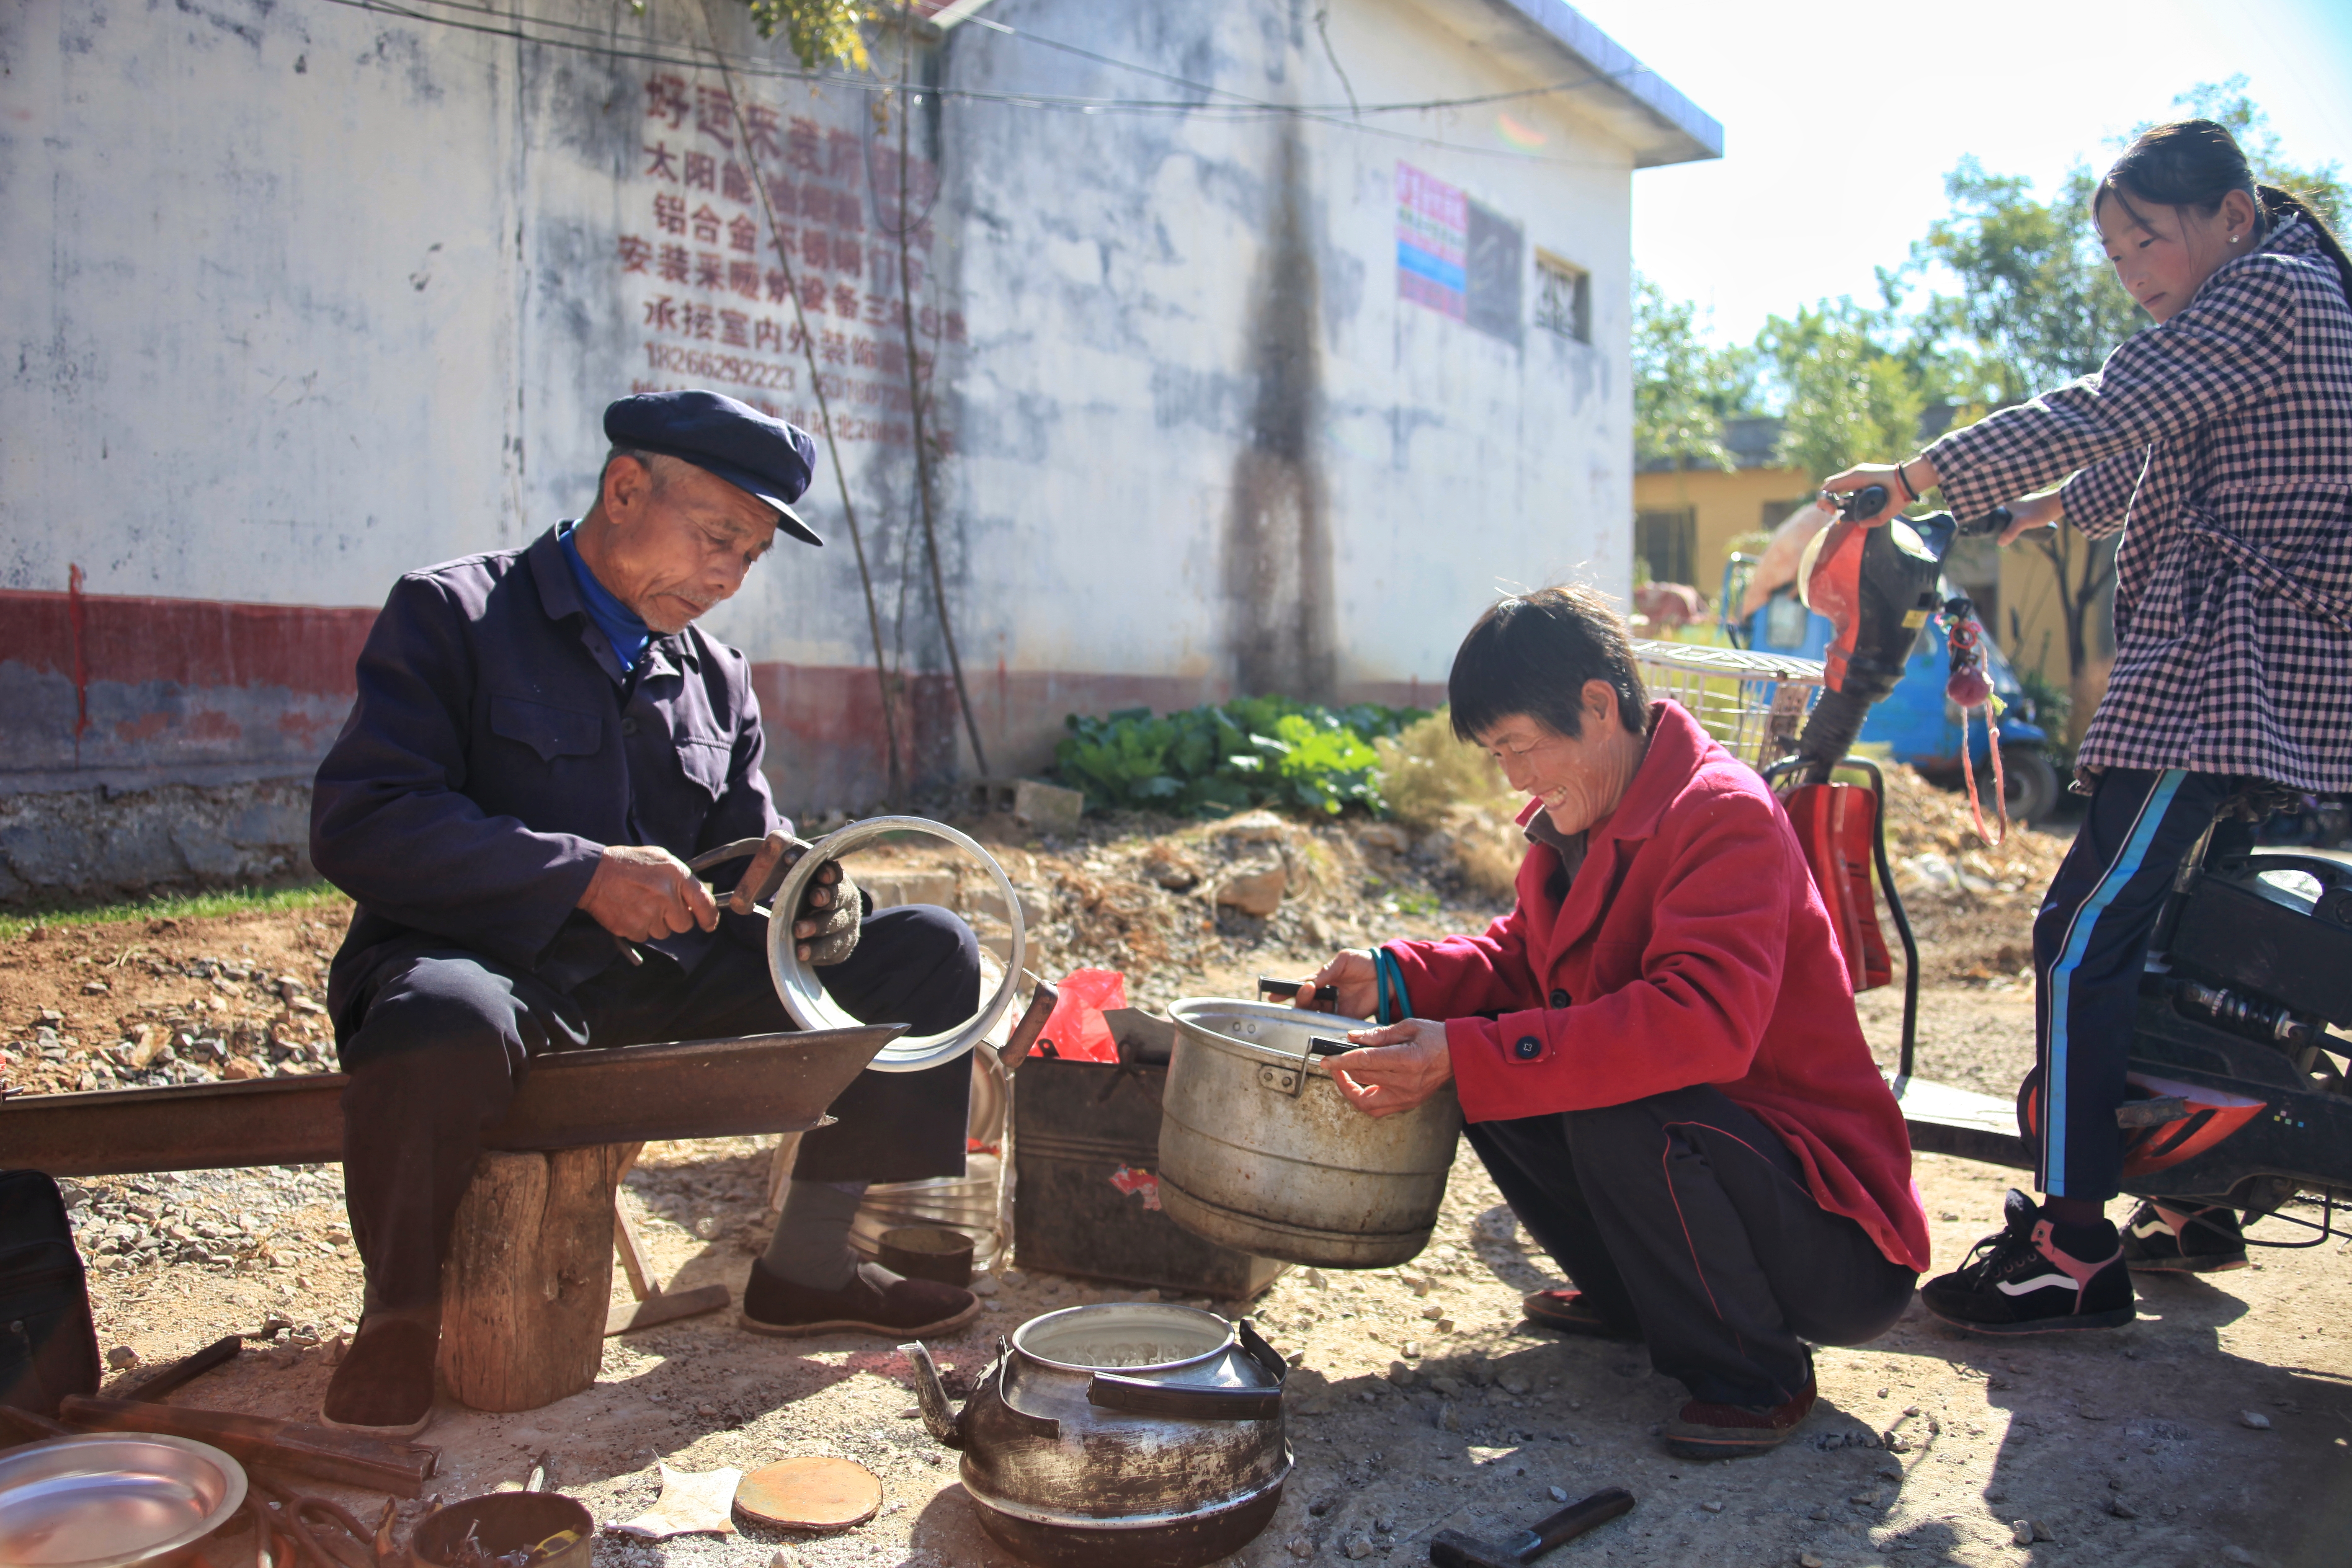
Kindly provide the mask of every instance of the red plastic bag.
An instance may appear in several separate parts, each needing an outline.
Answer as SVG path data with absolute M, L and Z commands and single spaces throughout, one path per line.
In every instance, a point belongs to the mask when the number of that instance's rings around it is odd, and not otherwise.
M 1127 1005 L 1123 972 L 1081 968 L 1057 983 L 1058 1000 L 1030 1055 L 1056 1055 L 1063 1058 L 1114 1063 L 1118 1059 L 1116 1041 L 1103 1014 Z

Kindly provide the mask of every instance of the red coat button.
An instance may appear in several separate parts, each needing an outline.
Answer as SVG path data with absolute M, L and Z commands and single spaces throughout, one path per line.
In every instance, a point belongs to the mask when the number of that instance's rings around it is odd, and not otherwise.
M 1542 1054 L 1542 1043 L 1538 1037 L 1530 1036 L 1519 1038 L 1514 1045 L 1514 1053 L 1520 1060 L 1534 1060 Z

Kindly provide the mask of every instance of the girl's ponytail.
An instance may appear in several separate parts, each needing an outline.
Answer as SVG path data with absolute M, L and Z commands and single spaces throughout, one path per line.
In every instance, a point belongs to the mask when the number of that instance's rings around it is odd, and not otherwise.
M 2265 219 L 2265 232 L 2290 217 L 2298 218 L 2310 226 L 2321 247 L 2333 262 L 2348 300 L 2352 300 L 2352 257 L 2348 257 L 2341 240 L 2334 234 L 2317 212 L 2294 193 L 2277 185 L 2261 184 L 2254 187 Z

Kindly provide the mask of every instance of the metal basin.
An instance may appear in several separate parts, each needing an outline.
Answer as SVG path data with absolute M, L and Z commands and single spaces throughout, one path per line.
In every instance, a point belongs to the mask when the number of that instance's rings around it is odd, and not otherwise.
M 160 1436 L 100 1434 L 49 1439 L 0 1453 L 0 1563 L 14 1568 L 118 1568 L 173 1562 L 230 1518 L 245 1501 L 247 1478 L 238 1462 L 217 1448 L 187 1439 Z
M 1310 1039 L 1339 1037 L 1349 1025 L 1325 1016 L 1241 1000 L 1194 998 L 1175 1002 L 1169 1013 L 1178 1029 L 1162 1101 L 1158 1177 L 1162 1209 L 1180 1226 L 1222 1247 L 1295 1263 L 1352 1268 L 1381 1268 L 1407 1261 L 1426 1247 L 1435 1225 L 1463 1121 L 1452 1084 L 1410 1112 L 1376 1120 L 1354 1110 L 1331 1079 L 1328 1058 L 1311 1055 Z

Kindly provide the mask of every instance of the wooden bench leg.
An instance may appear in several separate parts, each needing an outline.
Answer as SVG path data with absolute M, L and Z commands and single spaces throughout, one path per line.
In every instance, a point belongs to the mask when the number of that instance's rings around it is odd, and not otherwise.
M 535 1409 L 593 1385 L 600 1369 L 614 1260 L 615 1186 L 630 1145 L 606 1145 L 544 1152 L 486 1152 L 458 1211 L 455 1237 L 443 1271 L 440 1372 L 450 1393 L 470 1408 L 505 1412 Z

